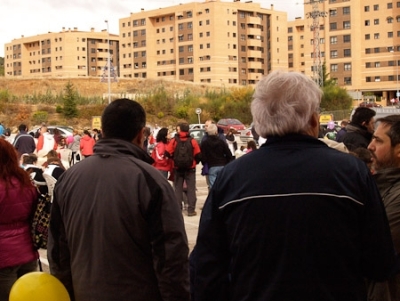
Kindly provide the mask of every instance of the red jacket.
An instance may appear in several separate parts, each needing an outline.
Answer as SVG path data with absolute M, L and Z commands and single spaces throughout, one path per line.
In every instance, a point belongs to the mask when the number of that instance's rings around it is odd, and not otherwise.
M 37 197 L 38 197 L 36 188 L 34 186 L 21 189 L 19 182 L 13 179 L 13 186 L 8 188 L 8 196 L 6 193 L 4 181 L 0 181 L 0 269 L 6 268 L 28 263 L 38 258 L 38 253 L 34 248 L 30 228 L 30 218 L 36 205 Z
M 168 158 L 165 154 L 165 152 L 167 144 L 166 144 L 162 142 L 158 142 L 154 148 L 152 153 L 151 155 L 154 161 L 153 165 L 156 169 L 164 171 L 170 171 L 172 167 L 172 159 Z
M 80 143 L 80 150 L 82 155 L 87 156 L 93 155 L 93 148 L 95 144 L 95 140 L 91 137 L 87 135 L 85 135 L 81 138 Z
M 194 160 L 193 161 L 192 168 L 195 168 L 197 163 L 195 157 L 196 159 L 196 156 L 200 155 L 201 151 L 199 146 L 196 140 L 192 138 L 191 142 L 193 147 L 193 156 Z M 166 150 L 170 155 L 172 159 L 177 143 L 175 138 L 172 138 L 168 144 L 166 148 Z M 179 132 L 179 137 L 181 141 L 186 141 L 188 138 L 188 132 Z

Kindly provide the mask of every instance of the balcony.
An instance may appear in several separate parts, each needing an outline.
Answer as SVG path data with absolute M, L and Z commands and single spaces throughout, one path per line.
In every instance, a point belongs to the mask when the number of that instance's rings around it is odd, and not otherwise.
M 247 75 L 247 79 L 250 80 L 256 80 L 256 81 L 261 79 L 263 75 L 262 73 L 248 73 Z
M 247 68 L 252 69 L 262 69 L 262 63 L 258 61 L 250 61 L 248 62 L 247 63 Z
M 250 46 L 257 47 L 261 47 L 262 45 L 262 41 L 259 39 L 247 39 L 247 45 Z
M 246 19 L 247 24 L 261 25 L 261 19 L 259 17 L 247 16 Z
M 252 35 L 256 36 L 261 35 L 261 29 L 259 28 L 252 27 L 248 27 L 246 31 L 247 35 Z
M 255 50 L 248 50 L 247 53 L 247 57 L 256 58 L 261 58 L 262 56 L 262 55 L 261 51 Z

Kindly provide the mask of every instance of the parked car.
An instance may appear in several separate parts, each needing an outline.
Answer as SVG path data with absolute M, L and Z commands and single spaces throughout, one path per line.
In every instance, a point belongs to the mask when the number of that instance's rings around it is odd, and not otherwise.
M 359 104 L 359 107 L 365 107 L 372 108 L 374 107 L 379 108 L 383 106 L 374 102 L 363 102 Z
M 230 118 L 223 118 L 225 119 L 221 119 L 217 122 L 217 126 L 222 129 L 223 129 L 225 135 L 232 127 L 238 133 L 240 133 L 240 131 L 245 130 L 245 127 L 243 123 L 236 119 Z
M 47 125 L 48 131 L 50 134 L 54 134 L 54 129 L 56 128 L 60 131 L 62 136 L 66 137 L 69 136 L 73 136 L 73 128 L 66 126 L 53 125 L 49 125 L 48 127 Z M 40 127 L 35 127 L 37 128 L 34 128 L 29 131 L 28 130 L 28 134 L 35 135 L 39 130 L 40 132 Z
M 205 130 L 204 128 L 202 129 L 195 129 L 189 130 L 189 134 L 197 141 L 200 146 L 201 142 L 201 141 L 203 137 L 205 134 Z
M 252 122 L 251 125 L 247 128 L 244 130 L 240 131 L 240 138 L 241 142 L 246 143 L 246 145 L 248 141 L 255 140 L 253 136 L 252 130 L 253 124 Z
M 189 130 L 194 129 L 203 129 L 205 128 L 205 124 L 189 124 Z

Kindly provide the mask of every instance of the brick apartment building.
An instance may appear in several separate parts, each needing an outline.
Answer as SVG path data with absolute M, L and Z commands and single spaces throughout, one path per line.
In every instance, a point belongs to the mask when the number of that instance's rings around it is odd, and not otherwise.
M 148 11 L 142 10 L 119 20 L 120 36 L 120 78 L 144 78 L 191 81 L 197 83 L 252 85 L 259 81 L 262 76 L 276 69 L 287 69 L 287 14 L 270 9 L 261 8 L 260 4 L 250 1 L 242 2 L 238 0 L 227 2 L 204 0 L 206 1 L 189 3 Z
M 336 80 L 339 85 L 346 88 L 355 99 L 361 99 L 362 95 L 373 94 L 381 98 L 384 105 L 390 105 L 390 100 L 396 97 L 399 86 L 400 46 L 400 1 L 356 0 L 329 0 L 319 1 L 318 12 L 325 13 L 325 17 L 319 17 L 319 46 L 321 53 L 321 61 L 326 63 L 327 71 L 332 79 Z M 310 15 L 313 9 L 312 5 L 305 3 L 305 18 L 288 22 L 288 68 L 292 71 L 300 71 L 309 76 L 313 75 L 314 30 L 312 30 L 313 20 Z
M 119 36 L 110 34 L 105 30 L 97 32 L 92 28 L 90 32 L 79 31 L 75 28 L 66 30 L 64 27 L 61 32 L 51 32 L 30 37 L 22 37 L 9 43 L 5 44 L 5 77 L 86 77 L 91 76 L 98 77 L 103 75 L 105 66 L 107 65 L 108 49 L 110 49 L 110 56 L 112 65 L 117 67 L 119 64 Z M 107 42 L 110 38 L 109 46 Z

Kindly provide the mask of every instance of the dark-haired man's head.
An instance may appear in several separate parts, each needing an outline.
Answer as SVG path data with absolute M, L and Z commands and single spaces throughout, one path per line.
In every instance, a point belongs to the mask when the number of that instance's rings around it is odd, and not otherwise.
M 189 124 L 184 122 L 180 123 L 178 124 L 180 125 L 178 125 L 180 129 L 181 132 L 189 132 Z
M 366 128 L 369 132 L 373 133 L 375 124 L 374 117 L 377 113 L 373 110 L 365 107 L 358 107 L 355 111 L 352 117 L 351 122 L 353 124 Z
M 27 130 L 27 126 L 24 124 L 20 124 L 18 128 L 19 131 L 26 131 Z
M 103 137 L 106 139 L 119 139 L 132 142 L 138 137 L 142 141 L 143 129 L 146 124 L 146 114 L 142 106 L 138 102 L 124 98 L 115 100 L 106 107 L 101 117 Z M 135 142 L 140 145 L 140 140 Z

